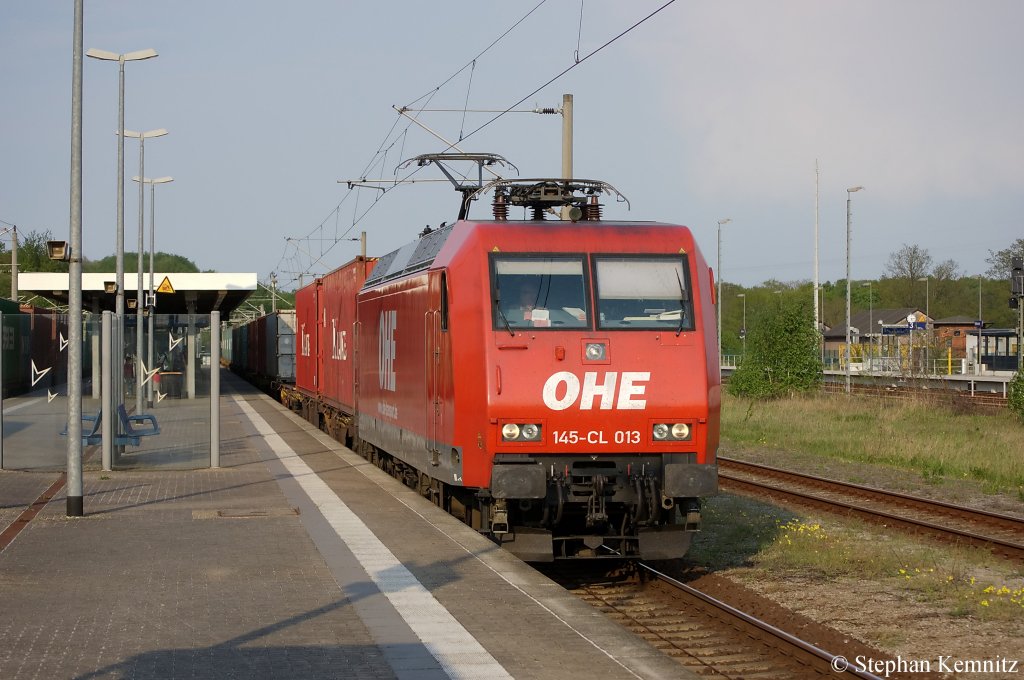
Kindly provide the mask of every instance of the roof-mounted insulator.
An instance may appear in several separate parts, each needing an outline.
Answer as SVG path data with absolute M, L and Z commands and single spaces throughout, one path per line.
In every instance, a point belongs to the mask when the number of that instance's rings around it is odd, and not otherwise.
M 493 216 L 495 221 L 507 221 L 509 209 L 509 206 L 506 200 L 506 196 L 501 191 L 496 191 L 492 204 Z
M 521 207 L 529 211 L 530 219 L 534 221 L 544 221 L 546 212 L 557 212 L 557 208 L 567 208 L 568 220 L 601 221 L 602 205 L 598 201 L 601 194 L 607 193 L 615 196 L 617 201 L 628 203 L 624 196 L 609 184 L 598 180 L 578 179 L 505 179 L 493 181 L 473 191 L 467 190 L 466 205 L 488 190 L 495 190 L 495 198 L 493 202 L 494 220 L 507 221 L 510 207 Z

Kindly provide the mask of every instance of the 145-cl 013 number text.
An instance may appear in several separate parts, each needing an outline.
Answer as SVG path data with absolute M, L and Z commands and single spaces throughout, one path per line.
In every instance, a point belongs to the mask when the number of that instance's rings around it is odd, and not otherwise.
M 641 432 L 634 430 L 617 430 L 612 432 L 598 431 L 557 430 L 553 431 L 554 444 L 577 444 L 584 443 L 592 445 L 623 444 L 641 444 Z

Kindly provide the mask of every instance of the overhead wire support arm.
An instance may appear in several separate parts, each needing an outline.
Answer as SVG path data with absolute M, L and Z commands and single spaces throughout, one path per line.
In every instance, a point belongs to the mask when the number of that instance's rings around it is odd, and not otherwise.
M 447 145 L 446 150 L 453 149 L 461 155 L 466 156 L 472 156 L 476 155 L 483 156 L 493 156 L 493 154 L 468 154 L 455 143 L 447 139 L 421 122 L 413 116 L 409 115 L 407 107 L 393 107 L 399 114 L 405 117 L 442 142 Z M 492 170 L 485 164 L 480 165 L 481 170 L 486 169 L 496 178 L 501 179 L 500 175 Z M 446 154 L 434 154 L 434 156 L 443 156 Z M 419 163 L 419 165 L 424 165 L 427 163 Z M 449 160 L 458 160 L 454 158 Z M 474 160 L 468 158 L 465 160 Z
M 408 107 L 401 107 L 396 110 L 401 114 L 407 111 L 413 111 L 417 113 L 429 112 L 476 113 L 523 113 L 546 114 L 561 114 L 563 110 L 559 107 L 539 107 L 531 109 L 458 109 L 442 108 L 434 109 L 428 108 L 412 109 Z
M 370 183 L 378 180 L 369 180 L 363 179 L 361 180 L 338 180 L 338 183 L 346 183 L 349 190 L 356 188 L 366 188 L 378 190 L 382 192 L 386 192 L 387 188 Z M 394 180 L 394 183 L 397 184 L 398 180 Z M 393 180 L 385 180 L 384 181 L 390 182 Z
M 440 183 L 450 181 L 446 179 L 435 178 L 413 179 L 381 178 L 363 178 L 356 180 L 338 179 L 337 183 L 347 185 L 349 189 L 358 188 L 366 188 L 377 189 L 383 192 L 387 191 L 395 186 L 407 184 L 424 183 Z
M 309 258 L 313 264 L 321 259 L 317 257 L 309 250 L 300 246 L 299 243 L 300 240 L 309 240 L 307 239 L 298 239 L 290 237 L 285 237 L 286 242 L 291 243 L 295 247 L 297 251 L 304 253 Z

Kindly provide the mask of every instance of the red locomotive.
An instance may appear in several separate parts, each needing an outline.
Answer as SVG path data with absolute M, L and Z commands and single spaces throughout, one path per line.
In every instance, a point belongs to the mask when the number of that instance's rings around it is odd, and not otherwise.
M 612 187 L 589 180 L 520 180 L 495 182 L 483 189 L 494 191 L 494 219 L 466 219 L 468 202 L 481 192 L 466 190 L 459 221 L 422 234 L 417 240 L 375 261 L 359 258 L 300 290 L 297 296 L 296 387 L 284 401 L 515 554 L 532 561 L 587 557 L 674 558 L 683 555 L 700 523 L 700 497 L 716 493 L 720 387 L 712 274 L 688 228 L 663 223 L 602 221 L 597 197 Z M 528 221 L 509 220 L 509 206 L 522 206 L 531 211 Z M 544 213 L 559 207 L 567 207 L 569 220 L 544 220 Z

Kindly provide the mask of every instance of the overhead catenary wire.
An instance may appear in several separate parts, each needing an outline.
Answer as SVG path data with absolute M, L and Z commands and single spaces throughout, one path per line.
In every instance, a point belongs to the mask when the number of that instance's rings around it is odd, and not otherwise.
M 546 0 L 542 0 L 533 7 L 496 38 L 465 65 L 452 74 L 441 83 L 408 104 L 410 108 L 427 97 L 432 98 L 442 88 L 464 71 L 487 53 L 545 4 Z M 377 163 L 377 159 L 383 155 L 382 166 L 388 150 L 401 140 L 399 158 L 404 157 L 404 150 L 408 132 L 411 122 L 406 124 L 403 130 L 394 141 L 389 142 L 402 117 L 397 117 L 382 140 L 376 152 L 367 163 L 361 174 L 365 176 Z M 315 227 L 307 233 L 306 238 L 310 237 L 330 219 L 332 215 L 339 215 L 342 205 L 352 193 L 351 188 L 330 213 Z M 338 242 L 354 229 L 357 224 L 353 223 Z M 279 261 L 278 266 L 288 256 L 286 251 Z
M 542 0 L 491 43 L 488 47 L 440 84 L 403 107 L 393 107 L 402 116 L 406 116 L 409 121 L 399 136 L 394 141 L 388 142 L 398 125 L 400 118 L 395 121 L 374 155 L 364 168 L 362 178 L 377 164 L 377 160 L 386 158 L 387 152 L 401 140 L 403 155 L 408 129 L 414 122 L 423 127 L 415 117 L 406 112 L 418 112 L 415 105 L 425 99 L 429 102 L 441 89 L 469 67 L 475 69 L 475 62 L 542 6 L 547 0 Z M 520 99 L 465 135 L 460 132 L 460 143 L 485 129 L 508 113 L 515 111 L 517 107 L 557 81 L 582 64 L 636 29 L 677 1 L 669 0 L 581 58 L 578 51 L 581 40 L 583 1 L 581 5 L 578 45 L 571 64 Z M 422 166 L 416 168 L 402 178 L 397 180 L 397 167 L 395 172 L 396 180 L 392 186 L 382 188 L 368 208 L 356 217 L 357 210 L 353 210 L 353 223 L 317 258 L 311 257 L 310 269 L 322 262 L 324 257 L 331 252 L 336 245 L 344 240 L 381 200 L 385 195 L 421 170 Z M 357 188 L 353 186 L 324 220 L 307 234 L 307 238 L 323 226 L 330 217 L 340 210 L 342 205 Z M 444 152 L 457 147 L 457 143 L 443 142 L 447 145 Z M 297 241 L 289 237 L 288 242 Z M 466 104 L 469 96 L 467 91 Z M 358 195 L 356 201 L 358 208 Z
M 466 95 L 463 112 L 462 122 L 460 126 L 459 141 L 463 141 L 463 134 L 465 123 L 466 114 L 468 110 L 468 106 L 472 85 L 473 76 L 475 72 L 476 62 L 475 59 L 472 63 L 469 79 L 467 86 Z
M 478 54 L 467 63 L 436 87 L 412 101 L 403 108 L 411 108 L 417 103 L 431 94 L 431 96 L 461 74 L 464 70 L 477 61 L 533 14 L 538 9 L 545 4 L 546 0 L 542 0 L 507 29 Z
M 669 0 L 667 2 L 649 14 L 580 59 L 576 61 L 565 69 L 497 115 L 466 135 L 466 139 L 479 132 L 521 104 L 561 78 L 580 65 L 640 26 L 675 2 L 677 0 Z
M 578 30 L 577 45 L 574 55 L 575 62 L 578 63 L 580 62 L 579 55 L 582 33 L 583 14 L 584 10 L 584 4 L 585 0 L 580 0 L 580 14 Z

